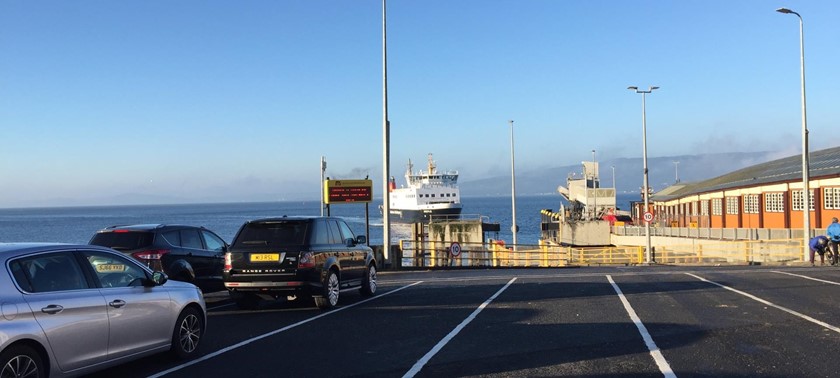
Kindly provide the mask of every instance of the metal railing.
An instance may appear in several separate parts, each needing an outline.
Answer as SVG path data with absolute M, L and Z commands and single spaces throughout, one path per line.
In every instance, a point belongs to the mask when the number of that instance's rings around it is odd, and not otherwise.
M 690 264 L 743 263 L 751 264 L 758 263 L 776 263 L 803 262 L 802 240 L 784 239 L 778 240 L 752 240 L 711 243 L 701 243 L 665 246 L 660 246 L 654 249 L 654 254 L 656 263 L 671 264 L 686 263 Z
M 402 267 L 453 268 L 484 267 L 489 268 L 502 268 L 557 267 L 585 265 L 631 265 L 644 263 L 644 247 L 639 246 L 578 248 L 542 243 L 535 245 L 517 245 L 515 249 L 501 242 L 477 243 L 460 243 L 460 252 L 456 255 L 450 251 L 451 244 L 436 242 L 424 242 L 419 244 L 409 241 L 401 241 Z M 652 261 L 659 264 L 742 264 L 803 262 L 803 247 L 801 239 L 780 239 L 778 240 L 762 240 L 722 241 L 718 243 L 696 243 L 680 245 L 657 246 L 653 248 Z
M 802 238 L 803 230 L 786 228 L 780 229 L 752 228 L 704 228 L 682 227 L 651 227 L 650 232 L 651 236 L 681 237 L 690 238 L 725 240 L 773 240 Z M 645 236 L 645 231 L 644 227 L 636 226 L 611 226 L 611 233 L 618 236 Z M 821 229 L 813 229 L 812 232 L 816 235 L 825 234 L 825 228 Z

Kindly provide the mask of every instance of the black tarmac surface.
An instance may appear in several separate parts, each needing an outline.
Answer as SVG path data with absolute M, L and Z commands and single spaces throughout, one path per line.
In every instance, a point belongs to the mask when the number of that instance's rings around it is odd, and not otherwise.
M 268 303 L 256 311 L 238 310 L 223 293 L 208 294 L 209 322 L 199 357 L 190 361 L 176 361 L 165 355 L 153 356 L 100 372 L 95 377 L 214 377 L 218 376 L 259 377 L 660 377 L 669 373 L 681 377 L 840 377 L 840 267 L 680 267 L 648 266 L 642 267 L 398 272 L 380 272 L 378 295 L 366 300 L 355 290 L 341 293 L 339 308 L 324 313 L 308 303 Z M 623 294 L 630 307 L 625 306 L 610 278 Z M 643 333 L 649 334 L 652 343 L 646 345 Z M 631 311 L 638 316 L 638 324 L 631 319 Z

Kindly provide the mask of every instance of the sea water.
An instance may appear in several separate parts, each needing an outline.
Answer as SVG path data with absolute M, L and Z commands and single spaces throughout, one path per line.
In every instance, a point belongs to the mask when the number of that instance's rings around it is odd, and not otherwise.
M 321 215 L 320 203 L 316 201 L 270 202 L 162 205 L 105 206 L 0 209 L 0 242 L 58 242 L 86 244 L 97 230 L 116 225 L 169 223 L 203 226 L 213 231 L 230 243 L 241 225 L 248 220 L 287 215 Z M 488 233 L 487 237 L 512 242 L 512 200 L 508 197 L 464 197 L 462 214 L 474 218 L 480 216 L 488 222 L 500 224 L 500 231 Z M 536 244 L 540 235 L 540 210 L 545 209 L 557 211 L 560 205 L 560 195 L 542 195 L 538 196 L 517 196 L 516 202 L 517 244 Z M 364 235 L 369 232 L 370 245 L 381 245 L 383 240 L 383 220 L 379 210 L 380 201 L 376 201 L 367 205 L 359 203 L 347 204 L 334 204 L 330 206 L 330 215 L 343 217 L 357 235 Z M 410 228 L 392 222 L 391 235 L 392 244 L 410 237 Z M 618 201 L 620 209 L 629 209 L 629 201 L 636 200 L 638 196 L 619 195 Z

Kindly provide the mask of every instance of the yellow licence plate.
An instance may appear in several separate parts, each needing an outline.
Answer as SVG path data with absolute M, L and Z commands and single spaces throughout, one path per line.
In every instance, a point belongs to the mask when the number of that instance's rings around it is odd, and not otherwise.
M 280 254 L 276 253 L 263 253 L 259 254 L 250 254 L 250 262 L 275 262 L 280 260 Z
M 95 266 L 96 271 L 100 273 L 120 272 L 124 272 L 126 270 L 126 266 L 122 264 L 100 264 Z

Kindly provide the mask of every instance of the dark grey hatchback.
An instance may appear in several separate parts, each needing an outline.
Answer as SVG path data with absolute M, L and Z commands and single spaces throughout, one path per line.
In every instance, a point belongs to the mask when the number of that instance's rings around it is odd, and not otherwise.
M 240 308 L 255 309 L 263 299 L 269 300 L 289 296 L 311 296 L 319 308 L 328 309 L 337 306 L 340 290 L 358 287 L 363 296 L 372 296 L 376 290 L 376 263 L 365 236 L 355 236 L 343 219 L 332 217 L 282 217 L 255 220 L 243 223 L 225 257 L 223 275 L 226 287 L 232 297 Z
M 171 224 L 140 224 L 136 225 L 114 226 L 100 230 L 94 234 L 89 243 L 114 249 L 137 259 L 152 269 L 165 272 L 171 279 L 193 283 L 205 292 L 224 290 L 222 284 L 223 258 L 228 246 L 224 240 L 213 232 L 203 227 Z

